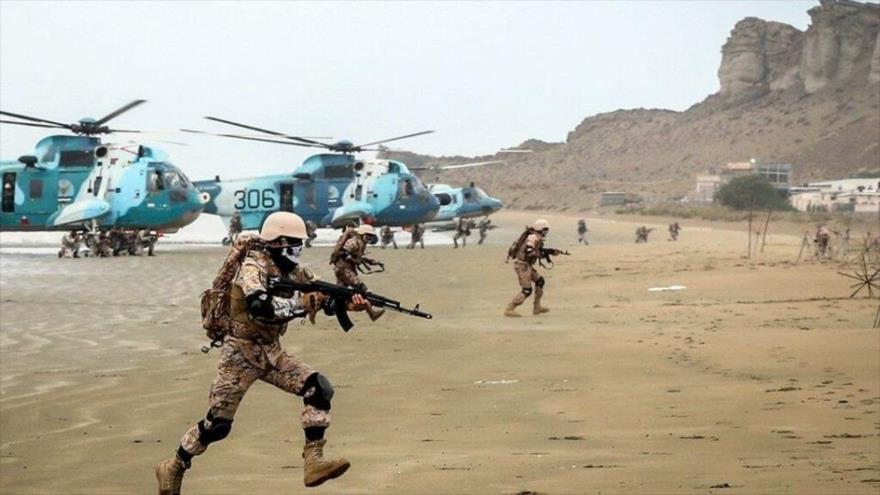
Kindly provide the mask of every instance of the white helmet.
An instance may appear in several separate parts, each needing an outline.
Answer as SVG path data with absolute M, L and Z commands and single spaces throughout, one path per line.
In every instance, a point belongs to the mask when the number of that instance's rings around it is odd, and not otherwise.
M 280 237 L 289 237 L 299 239 L 305 239 L 308 237 L 306 227 L 303 220 L 300 216 L 290 212 L 274 212 L 266 218 L 260 231 L 259 237 L 263 240 L 269 242 L 277 240 Z
M 537 231 L 548 230 L 550 229 L 550 225 L 548 221 L 544 219 L 539 219 L 535 221 L 533 225 L 533 229 Z
M 376 235 L 373 226 L 369 224 L 362 224 L 356 228 L 355 232 L 361 235 Z

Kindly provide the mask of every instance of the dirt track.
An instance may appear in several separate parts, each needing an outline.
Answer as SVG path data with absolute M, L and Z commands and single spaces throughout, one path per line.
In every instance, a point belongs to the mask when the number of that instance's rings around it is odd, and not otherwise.
M 547 315 L 510 320 L 500 313 L 518 289 L 503 254 L 520 227 L 536 215 L 510 212 L 498 216 L 490 245 L 456 250 L 449 247 L 377 252 L 390 271 L 367 279 L 372 289 L 435 313 L 430 322 L 393 314 L 374 324 L 357 314 L 357 328 L 345 335 L 327 318 L 314 327 L 292 325 L 284 345 L 328 375 L 337 389 L 327 452 L 347 456 L 354 466 L 344 477 L 309 493 L 598 493 L 875 493 L 880 489 L 880 332 L 870 326 L 879 301 L 846 298 L 848 283 L 831 264 L 795 264 L 800 238 L 773 235 L 763 258 L 744 260 L 745 233 L 687 225 L 679 243 L 666 242 L 665 226 L 659 225 L 646 246 L 631 243 L 636 224 L 590 219 L 594 246 L 574 246 L 575 219 L 554 215 L 551 245 L 574 251 L 547 274 Z M 224 250 L 160 251 L 157 258 L 61 260 L 45 255 L 4 254 L 0 262 L 0 492 L 14 494 L 153 493 L 153 465 L 172 453 L 182 432 L 204 414 L 217 356 L 198 352 L 204 340 L 198 323 L 197 295 L 211 281 Z M 185 494 L 303 493 L 299 399 L 258 383 L 245 398 L 229 437 L 196 460 L 184 483 Z M 327 247 L 306 252 L 306 260 L 328 279 Z M 649 292 L 649 287 L 687 286 L 681 291 Z

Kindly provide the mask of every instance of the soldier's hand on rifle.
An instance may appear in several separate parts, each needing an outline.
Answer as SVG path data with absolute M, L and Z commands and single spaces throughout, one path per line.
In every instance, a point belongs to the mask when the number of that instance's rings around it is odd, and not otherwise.
M 371 306 L 370 302 L 362 295 L 358 293 L 353 294 L 349 305 L 349 309 L 354 311 L 365 310 L 370 308 Z

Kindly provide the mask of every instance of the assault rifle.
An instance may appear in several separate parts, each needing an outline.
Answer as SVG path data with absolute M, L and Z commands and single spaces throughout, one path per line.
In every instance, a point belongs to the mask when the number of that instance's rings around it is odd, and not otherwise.
M 381 262 L 371 259 L 362 257 L 360 261 L 356 266 L 357 271 L 362 274 L 380 273 L 385 271 L 385 265 Z
M 412 309 L 402 307 L 400 302 L 385 297 L 368 291 L 364 291 L 317 280 L 303 283 L 279 278 L 269 278 L 269 290 L 292 291 L 299 291 L 303 293 L 319 292 L 327 296 L 331 303 L 324 308 L 325 313 L 329 315 L 335 315 L 342 329 L 347 332 L 354 326 L 347 312 L 348 303 L 352 300 L 352 296 L 359 294 L 373 306 L 382 307 L 406 314 L 431 320 L 433 315 L 420 311 L 418 304 Z
M 539 255 L 539 264 L 543 267 L 549 270 L 553 268 L 554 264 L 552 258 L 553 256 L 566 255 L 566 256 L 570 255 L 570 252 L 556 249 L 552 248 L 541 248 Z

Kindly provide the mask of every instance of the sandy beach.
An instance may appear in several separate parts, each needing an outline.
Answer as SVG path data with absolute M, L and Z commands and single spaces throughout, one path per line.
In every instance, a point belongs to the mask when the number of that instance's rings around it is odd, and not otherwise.
M 394 313 L 373 324 L 362 314 L 353 315 L 357 326 L 346 335 L 327 317 L 314 326 L 293 324 L 284 339 L 285 346 L 328 376 L 336 387 L 327 454 L 346 456 L 353 464 L 348 474 L 308 493 L 384 494 L 775 493 L 855 494 L 880 492 L 880 330 L 870 328 L 879 300 L 849 297 L 849 282 L 833 263 L 795 263 L 801 239 L 793 235 L 770 235 L 763 255 L 745 259 L 746 232 L 684 222 L 680 242 L 666 241 L 666 225 L 645 219 L 654 230 L 648 244 L 634 244 L 632 219 L 589 218 L 591 246 L 575 244 L 575 216 L 547 214 L 553 227 L 549 245 L 573 252 L 548 272 L 545 302 L 551 313 L 514 319 L 502 317 L 504 306 L 518 290 L 511 265 L 504 262 L 507 246 L 537 212 L 505 212 L 496 216 L 488 244 L 455 250 L 448 245 L 413 251 L 370 248 L 389 270 L 366 278 L 372 290 L 435 314 L 431 322 Z M 218 352 L 200 353 L 205 340 L 198 313 L 198 294 L 209 285 L 226 252 L 224 248 L 178 249 L 160 244 L 157 258 L 58 259 L 51 253 L 22 251 L 0 255 L 0 492 L 7 494 L 154 494 L 153 466 L 173 452 L 184 429 L 204 416 Z M 195 460 L 184 482 L 184 494 L 303 493 L 299 399 L 259 382 L 250 390 L 236 416 L 231 436 Z M 304 258 L 324 279 L 331 279 L 327 246 L 307 250 Z

